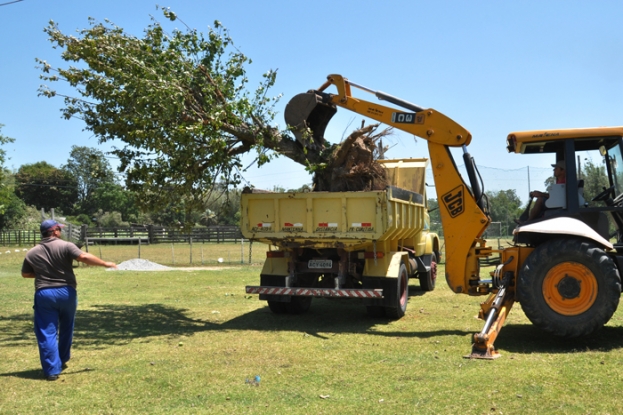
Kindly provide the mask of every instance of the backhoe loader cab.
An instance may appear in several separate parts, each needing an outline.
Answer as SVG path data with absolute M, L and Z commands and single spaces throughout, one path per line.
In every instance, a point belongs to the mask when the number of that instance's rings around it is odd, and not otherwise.
M 623 242 L 620 236 L 623 230 L 623 178 L 622 147 L 623 127 L 609 127 L 605 128 L 571 129 L 517 132 L 509 134 L 507 141 L 507 148 L 509 152 L 529 154 L 550 154 L 552 164 L 560 160 L 564 161 L 566 173 L 566 184 L 553 184 L 549 190 L 550 196 L 546 202 L 546 208 L 539 219 L 533 220 L 535 224 L 555 217 L 568 217 L 577 219 L 589 226 L 596 234 L 607 241 L 616 236 L 615 248 L 623 253 Z M 588 194 L 584 187 L 585 175 L 581 163 L 588 159 L 599 165 L 602 159 L 605 165 L 609 186 L 602 189 L 598 193 L 592 188 L 594 194 Z M 516 241 L 536 245 L 549 238 L 543 233 L 519 231 Z M 596 235 L 588 233 L 587 237 L 595 239 Z M 611 228 L 616 230 L 613 235 Z
M 437 110 L 416 105 L 394 96 L 359 85 L 340 75 L 333 74 L 318 88 L 295 98 L 289 112 L 293 116 L 287 121 L 293 129 L 310 129 L 316 143 L 337 107 L 349 110 L 426 140 L 444 234 L 445 254 L 445 275 L 449 288 L 456 293 L 489 296 L 481 305 L 479 316 L 485 322 L 481 331 L 473 336 L 472 353 L 466 357 L 491 359 L 499 356 L 493 345 L 514 303 L 519 302 L 526 315 L 534 325 L 548 333 L 562 337 L 590 336 L 609 321 L 617 308 L 621 294 L 621 272 L 623 265 L 623 153 L 622 145 L 623 127 L 551 130 L 511 133 L 507 139 L 508 152 L 543 155 L 551 158 L 550 164 L 565 160 L 566 182 L 551 189 L 542 218 L 522 224 L 515 231 L 515 243 L 502 249 L 493 249 L 482 236 L 491 221 L 487 199 L 483 193 L 476 165 L 467 148 L 473 138 L 467 129 Z M 583 171 L 576 160 L 605 161 L 609 187 L 601 191 L 585 192 Z M 468 179 L 462 177 L 450 151 L 452 147 L 462 148 Z M 352 93 L 355 88 L 392 105 L 385 105 L 356 97 Z M 609 216 L 615 225 L 615 244 L 611 243 Z M 481 269 L 481 264 L 495 264 L 495 270 L 490 272 Z

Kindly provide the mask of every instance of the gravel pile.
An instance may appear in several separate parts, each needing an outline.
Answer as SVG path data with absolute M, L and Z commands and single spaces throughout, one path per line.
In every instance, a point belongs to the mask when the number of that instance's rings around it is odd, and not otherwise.
M 148 260 L 140 259 L 131 259 L 118 264 L 117 265 L 117 270 L 145 271 L 167 270 L 171 268 L 169 267 L 152 262 Z M 110 268 L 106 270 L 115 270 Z

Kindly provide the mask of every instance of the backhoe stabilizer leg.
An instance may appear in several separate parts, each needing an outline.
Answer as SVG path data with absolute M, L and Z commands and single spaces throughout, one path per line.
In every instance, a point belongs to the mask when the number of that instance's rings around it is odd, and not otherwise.
M 476 359 L 495 359 L 501 356 L 494 348 L 494 343 L 514 303 L 514 292 L 510 291 L 505 287 L 499 289 L 498 293 L 494 297 L 486 316 L 485 324 L 481 332 L 474 334 L 471 354 L 464 356 L 465 358 Z M 486 301 L 483 305 L 489 304 Z

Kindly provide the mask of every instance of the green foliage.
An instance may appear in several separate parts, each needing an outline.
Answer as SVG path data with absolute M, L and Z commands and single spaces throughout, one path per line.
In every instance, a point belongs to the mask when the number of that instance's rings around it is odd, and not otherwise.
M 0 204 L 1 202 L 3 207 L 0 216 L 0 229 L 19 229 L 24 230 L 28 228 L 26 225 L 27 221 L 27 205 L 9 188 L 4 187 L 0 189 Z
M 120 212 L 109 212 L 100 210 L 94 215 L 95 221 L 98 227 L 108 228 L 123 227 L 128 227 L 129 223 L 123 221 L 122 216 Z
M 83 213 L 76 216 L 69 216 L 67 217 L 67 221 L 74 224 L 83 225 L 81 224 L 90 225 L 92 222 L 92 217 L 86 214 Z
M 16 196 L 12 191 L 11 193 L 11 197 L 4 214 L 0 214 L 0 229 L 31 230 L 39 230 L 39 226 L 41 222 L 41 214 L 39 210 L 34 207 L 25 205 L 23 201 Z
M 241 191 L 238 189 L 229 189 L 223 184 L 220 186 L 222 191 L 218 193 L 214 192 L 207 200 L 206 205 L 208 208 L 207 212 L 213 213 L 210 221 L 201 221 L 200 223 L 204 225 L 239 225 L 240 221 L 240 211 Z
M 488 191 L 486 194 L 489 200 L 490 208 L 490 213 L 492 222 L 500 222 L 505 226 L 512 224 L 514 219 L 519 217 L 522 213 L 521 200 L 517 195 L 515 189 L 507 189 L 509 190 L 492 191 L 494 192 Z
M 52 208 L 61 210 L 64 212 L 71 213 L 77 200 L 77 183 L 75 178 L 71 172 L 57 168 L 44 161 L 31 164 L 25 164 L 20 167 L 15 175 L 15 192 L 17 196 L 23 200 L 25 204 L 48 211 Z
M 134 194 L 119 184 L 110 182 L 104 182 L 95 188 L 89 200 L 89 206 L 97 207 L 99 210 L 108 211 L 118 211 L 126 222 L 132 217 L 136 218 L 139 213 L 135 200 Z
M 57 24 L 52 22 L 44 29 L 54 47 L 62 50 L 61 59 L 80 65 L 55 69 L 41 59 L 42 79 L 47 82 L 66 81 L 76 90 L 78 96 L 64 96 L 65 107 L 62 114 L 66 118 L 79 117 L 101 142 L 120 140 L 123 145 L 112 152 L 121 159 L 120 170 L 126 172 L 126 187 L 137 195 L 137 202 L 148 211 L 156 211 L 183 201 L 189 219 L 191 210 L 201 211 L 210 190 L 219 181 L 239 183 L 240 155 L 252 150 L 258 151 L 258 165 L 271 160 L 266 148 L 282 153 L 304 165 L 307 159 L 297 142 L 273 126 L 275 98 L 267 97 L 267 91 L 275 84 L 276 72 L 269 70 L 253 93 L 247 90 L 246 65 L 251 61 L 235 47 L 228 31 L 217 20 L 205 35 L 193 29 L 167 31 L 155 19 L 145 30 L 142 38 L 138 38 L 109 22 L 100 23 L 90 19 L 90 28 L 81 30 L 78 37 L 62 33 Z M 54 97 L 57 92 L 43 85 L 39 95 Z M 164 16 L 170 20 L 179 20 L 175 13 L 163 8 Z
M 183 201 L 176 204 L 171 204 L 162 209 L 149 212 L 149 218 L 146 223 L 150 223 L 170 227 L 183 228 L 183 223 L 187 221 L 186 216 L 186 208 Z M 196 223 L 200 223 L 200 219 L 203 213 L 199 213 L 197 218 L 190 218 L 187 222 Z M 192 215 L 194 211 L 190 211 L 190 215 Z
M 1 134 L 1 131 L 4 126 L 4 124 L 0 124 L 0 146 L 2 146 L 15 141 L 15 139 L 13 138 L 8 137 Z M 4 169 L 4 164 L 6 160 L 6 150 L 0 148 L 0 168 Z M 2 179 L 3 170 L 0 170 L 0 179 Z
M 429 219 L 430 217 L 431 231 L 438 234 L 438 235 L 443 236 L 443 229 L 440 216 L 439 207 L 437 199 L 430 198 L 427 200 Z
M 590 159 L 586 159 L 583 167 L 584 193 L 585 198 L 589 205 L 590 206 L 603 206 L 603 202 L 591 202 L 590 199 L 596 196 L 603 191 L 604 188 L 610 187 L 606 173 L 605 166 L 602 162 L 601 166 L 596 164 Z
M 5 210 L 10 202 L 12 190 L 7 189 L 5 181 L 6 173 L 4 166 L 6 159 L 6 150 L 2 149 L 1 146 L 15 141 L 14 139 L 3 135 L 1 133 L 2 128 L 5 124 L 0 124 L 0 214 L 4 215 Z
M 90 214 L 100 208 L 94 195 L 99 188 L 108 184 L 115 184 L 115 179 L 114 172 L 111 167 L 103 152 L 93 148 L 73 145 L 67 163 L 63 168 L 75 178 L 77 189 L 77 202 L 78 206 L 77 211 Z

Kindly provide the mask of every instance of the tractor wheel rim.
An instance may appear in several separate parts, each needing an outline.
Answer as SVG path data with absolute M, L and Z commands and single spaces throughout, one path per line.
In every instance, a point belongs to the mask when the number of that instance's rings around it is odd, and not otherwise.
M 564 262 L 555 266 L 549 270 L 543 282 L 543 292 L 544 300 L 550 308 L 561 315 L 572 316 L 581 314 L 588 310 L 595 302 L 598 291 L 598 286 L 596 278 L 590 270 L 585 266 L 579 263 L 573 262 Z

